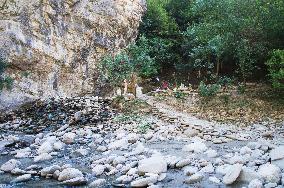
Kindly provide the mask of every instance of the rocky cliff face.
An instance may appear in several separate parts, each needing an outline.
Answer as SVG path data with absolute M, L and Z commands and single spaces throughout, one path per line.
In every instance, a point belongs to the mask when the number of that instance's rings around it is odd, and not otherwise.
M 142 16 L 146 8 L 144 0 L 0 0 L 0 51 L 8 60 L 11 65 L 7 72 L 14 80 L 13 91 L 2 91 L 0 95 L 0 109 L 8 106 L 21 104 L 22 102 L 36 98 L 43 98 L 57 96 L 72 96 L 92 92 L 96 86 L 94 79 L 96 76 L 96 65 L 100 57 L 108 51 L 116 52 L 134 40 L 137 35 L 137 29 Z

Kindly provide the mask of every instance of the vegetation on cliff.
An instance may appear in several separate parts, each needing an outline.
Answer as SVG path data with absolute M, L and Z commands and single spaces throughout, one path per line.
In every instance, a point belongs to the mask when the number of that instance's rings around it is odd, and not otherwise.
M 0 91 L 4 89 L 4 88 L 9 89 L 11 89 L 13 84 L 13 80 L 12 78 L 8 76 L 4 76 L 4 73 L 6 69 L 8 66 L 8 64 L 6 63 L 4 58 L 2 57 L 0 57 Z

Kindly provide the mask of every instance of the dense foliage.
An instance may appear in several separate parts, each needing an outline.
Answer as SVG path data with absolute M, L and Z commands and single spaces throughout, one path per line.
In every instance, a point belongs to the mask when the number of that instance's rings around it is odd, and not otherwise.
M 218 84 L 206 85 L 202 80 L 199 85 L 199 88 L 198 88 L 200 96 L 206 98 L 216 96 L 220 89 L 220 85 Z
M 277 89 L 284 89 L 284 50 L 276 50 L 272 52 L 271 57 L 267 62 L 266 64 L 267 64 L 269 68 L 269 75 L 271 79 L 272 83 L 272 86 Z
M 278 22 L 274 25 L 269 22 L 265 18 L 269 17 L 283 22 L 284 14 L 281 15 L 280 9 L 284 7 L 284 5 L 279 3 L 268 1 L 261 1 L 255 0 L 251 1 L 245 0 L 208 0 L 204 1 L 196 1 L 193 6 L 192 10 L 192 14 L 200 20 L 190 26 L 184 34 L 187 41 L 187 47 L 189 54 L 196 66 L 203 67 L 211 69 L 215 68 L 214 72 L 218 74 L 222 71 L 222 67 L 233 67 L 233 69 L 242 80 L 245 81 L 253 75 L 256 76 L 256 72 L 257 68 L 262 68 L 269 51 L 272 46 L 282 45 L 284 44 L 277 44 L 282 38 L 281 34 L 279 35 L 270 36 L 269 30 L 275 27 L 278 27 Z M 270 39 L 277 41 L 274 45 Z M 213 70 L 209 72 L 210 74 Z
M 143 37 L 135 44 L 131 44 L 125 51 L 121 51 L 120 53 L 112 55 L 109 54 L 102 58 L 100 65 L 99 63 L 100 81 L 103 83 L 108 84 L 112 86 L 121 86 L 124 80 L 130 80 L 133 75 L 136 75 L 143 78 L 151 77 L 153 75 L 157 74 L 157 69 L 155 65 L 154 59 L 149 56 L 149 51 L 151 47 L 147 40 Z M 136 45 L 139 44 L 139 47 Z
M 126 53 L 128 57 L 126 61 L 132 66 L 132 71 L 139 69 L 137 74 L 144 77 L 149 77 L 158 73 L 164 75 L 170 72 L 175 76 L 184 74 L 188 82 L 196 78 L 200 81 L 204 81 L 206 84 L 216 82 L 223 76 L 229 77 L 238 82 L 243 82 L 268 79 L 268 67 L 272 78 L 274 77 L 269 63 L 265 63 L 270 58 L 270 54 L 276 49 L 284 49 L 284 0 L 170 0 L 147 0 L 147 12 L 144 16 L 139 29 L 140 34 L 136 42 L 129 47 Z M 113 58 L 113 62 L 119 61 L 120 56 Z M 114 80 L 116 83 L 120 76 L 116 75 Z M 275 79 L 272 80 L 275 87 Z M 117 70 L 120 72 L 119 64 Z M 111 58 L 107 58 L 109 63 Z

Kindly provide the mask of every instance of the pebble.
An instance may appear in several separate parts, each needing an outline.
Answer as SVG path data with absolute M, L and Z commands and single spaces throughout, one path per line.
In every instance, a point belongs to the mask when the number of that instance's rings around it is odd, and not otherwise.
M 184 174 L 188 176 L 195 174 L 197 171 L 198 173 L 198 168 L 196 167 L 191 166 L 187 166 L 183 168 Z
M 63 150 L 64 144 L 64 143 L 60 141 L 61 142 L 55 142 L 53 145 L 53 149 L 57 151 L 61 150 L 62 148 Z
M 67 185 L 74 186 L 83 185 L 87 183 L 87 180 L 83 177 L 74 177 L 76 178 L 69 179 L 62 182 L 62 183 Z
M 98 146 L 96 150 L 101 152 L 105 152 L 107 149 L 107 147 L 103 146 L 99 146 L 99 148 Z
M 268 183 L 264 185 L 264 188 L 273 188 L 277 187 L 277 183 Z
M 49 174 L 53 174 L 55 171 L 60 170 L 61 170 L 61 167 L 57 165 L 53 165 L 53 166 L 43 168 L 40 172 L 42 177 L 43 175 L 44 177 L 48 175 Z
M 41 155 L 39 154 L 49 153 L 53 151 L 53 143 L 49 141 L 44 142 L 42 145 L 41 145 L 37 151 L 38 154 Z
M 85 114 L 89 111 L 98 112 L 92 108 L 84 110 L 80 108 L 73 108 L 71 112 L 66 112 L 74 121 L 49 124 L 54 125 L 54 131 L 40 133 L 30 138 L 26 141 L 22 141 L 22 136 L 15 135 L 9 136 L 10 142 L 0 141 L 0 147 L 1 155 L 12 155 L 16 158 L 34 157 L 34 163 L 52 159 L 51 164 L 61 164 L 61 159 L 68 160 L 78 157 L 79 162 L 85 167 L 92 162 L 91 167 L 94 176 L 104 175 L 111 179 L 118 175 L 117 182 L 122 183 L 117 185 L 124 186 L 130 182 L 131 187 L 147 186 L 151 187 L 167 186 L 167 181 L 171 179 L 173 171 L 183 171 L 186 176 L 185 183 L 194 184 L 203 180 L 216 184 L 221 184 L 220 176 L 225 175 L 222 182 L 228 185 L 232 184 L 238 180 L 247 183 L 248 188 L 258 188 L 263 187 L 267 188 L 280 187 L 282 163 L 284 158 L 282 146 L 273 145 L 273 141 L 266 141 L 250 142 L 244 147 L 225 145 L 213 145 L 208 149 L 203 139 L 219 144 L 231 141 L 223 135 L 234 135 L 234 139 L 250 138 L 246 129 L 228 129 L 214 131 L 214 126 L 204 127 L 203 123 L 196 122 L 196 128 L 189 128 L 185 131 L 174 123 L 163 122 L 159 120 L 153 124 L 147 134 L 140 134 L 137 128 L 137 122 L 132 122 L 123 126 L 118 123 L 111 122 L 111 127 L 108 121 L 102 121 L 95 125 L 90 124 L 86 125 L 82 122 L 92 122 L 89 118 L 99 118 L 94 113 L 89 117 Z M 89 173 L 85 178 L 81 171 L 69 165 L 53 165 L 43 168 L 34 164 L 22 171 L 19 164 L 7 171 L 14 175 L 29 176 L 39 174 L 44 177 L 57 179 L 68 186 L 84 185 L 87 181 L 86 177 L 91 177 Z M 163 156 L 153 149 L 147 149 L 148 143 L 157 142 L 163 146 L 162 150 L 167 151 L 167 146 L 162 145 L 170 141 L 179 141 L 179 139 L 188 143 L 181 151 L 179 146 L 178 152 Z M 107 179 L 94 179 L 87 187 L 107 186 Z M 26 130 L 16 121 L 4 126 L 8 128 L 15 125 L 22 131 Z M 60 115 L 48 111 L 48 118 L 60 119 Z M 36 125 L 27 126 L 27 130 L 31 132 Z M 272 164 L 264 164 L 271 158 Z M 0 139 L 6 139 L 4 135 L 0 135 Z M 168 167 L 177 169 L 167 171 Z M 68 119 L 65 115 L 61 115 L 63 119 Z M 243 134 L 235 133 L 244 130 Z M 92 149 L 103 153 L 92 152 Z M 79 106 L 87 105 L 79 102 Z M 180 155 L 180 151 L 188 155 Z M 160 181 L 164 181 L 157 185 L 153 185 Z M 175 116 L 176 122 L 179 117 Z M 0 174 L 5 172 L 1 169 Z M 78 102 L 74 102 L 75 107 Z M 0 123 L 0 128 L 4 127 Z M 212 136 L 208 135 L 212 132 Z M 195 152 L 193 154 L 187 152 Z
M 119 139 L 121 140 L 117 140 L 113 142 L 112 142 L 108 145 L 108 149 L 112 150 L 126 147 L 128 146 L 128 142 L 127 139 Z
M 213 158 L 217 157 L 218 154 L 216 150 L 210 149 L 206 151 L 205 154 L 206 154 L 208 158 Z
M 11 172 L 11 174 L 16 175 L 20 175 L 28 173 L 26 171 L 19 168 L 14 168 Z
M 188 137 L 193 137 L 197 135 L 198 135 L 199 131 L 195 129 L 191 128 L 188 128 L 188 129 L 184 131 L 184 135 L 186 135 Z

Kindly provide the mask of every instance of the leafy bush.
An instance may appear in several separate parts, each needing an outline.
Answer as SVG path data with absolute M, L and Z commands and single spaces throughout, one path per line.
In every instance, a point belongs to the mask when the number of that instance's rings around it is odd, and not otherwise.
M 116 86 L 120 86 L 123 82 L 126 79 L 130 79 L 131 75 L 134 71 L 134 67 L 127 53 L 126 52 L 122 52 L 118 54 L 113 56 L 109 55 L 109 54 L 102 58 L 102 59 L 99 65 L 100 78 L 102 82 L 111 83 L 109 84 L 115 87 Z
M 220 99 L 225 103 L 223 104 L 228 105 L 230 101 L 230 95 L 226 94 L 222 95 L 221 94 Z
M 156 36 L 167 35 L 172 34 L 177 32 L 177 27 L 178 27 L 174 19 L 170 16 L 168 11 L 166 9 L 168 2 L 163 0 L 147 0 L 147 12 L 143 18 L 143 22 L 141 24 L 139 29 L 141 33 L 145 34 L 148 36 Z
M 158 69 L 155 62 L 155 59 L 149 55 L 151 48 L 146 38 L 142 37 L 140 40 L 140 46 L 134 43 L 130 45 L 126 50 L 119 53 L 115 55 L 108 54 L 102 58 L 100 63 L 98 67 L 100 75 L 100 81 L 104 83 L 109 83 L 112 87 L 121 86 L 124 80 L 129 80 L 134 75 L 139 76 L 143 78 L 148 78 L 156 74 Z
M 199 94 L 201 97 L 208 98 L 216 96 L 220 89 L 221 89 L 220 85 L 216 84 L 207 85 L 202 81 L 201 81 L 198 88 Z
M 238 93 L 240 94 L 244 94 L 246 90 L 246 85 L 243 83 L 239 83 L 237 89 Z
M 245 82 L 249 79 L 259 79 L 255 76 L 262 76 L 258 70 L 264 68 L 264 62 L 267 57 L 270 48 L 276 48 L 283 49 L 284 45 L 283 40 L 283 26 L 284 13 L 284 1 L 279 0 L 271 1 L 259 1 L 255 0 L 251 1 L 235 0 L 207 0 L 205 1 L 192 1 L 192 12 L 191 19 L 196 20 L 187 29 L 184 33 L 184 48 L 189 58 L 189 63 L 193 64 L 204 74 L 211 75 L 213 69 L 216 74 L 223 73 L 231 73 L 231 71 L 235 71 L 240 79 Z
M 141 122 L 138 126 L 138 132 L 141 134 L 146 134 L 149 129 L 151 128 L 151 124 L 148 122 Z
M 266 63 L 266 64 L 268 67 L 269 72 L 269 76 L 270 76 L 273 88 L 277 89 L 282 90 L 284 89 L 284 50 L 275 50 L 271 53 L 271 57 Z
M 221 77 L 220 77 L 217 82 L 217 84 L 221 85 L 222 86 L 227 87 L 233 85 L 233 79 L 225 76 Z
M 0 57 L 0 91 L 4 89 L 5 88 L 11 90 L 12 88 L 13 83 L 13 79 L 12 78 L 8 76 L 4 76 L 3 74 L 8 66 L 4 59 L 5 58 Z
M 186 96 L 186 94 L 180 91 L 176 91 L 175 93 L 174 91 L 174 97 L 178 99 L 184 99 Z
M 156 60 L 155 56 L 151 55 L 151 51 L 152 52 L 154 47 L 152 45 L 150 40 L 143 36 L 141 36 L 137 42 L 130 45 L 127 49 L 129 55 L 135 70 L 136 74 L 141 77 L 146 78 L 150 77 L 156 74 L 159 66 L 156 62 Z

